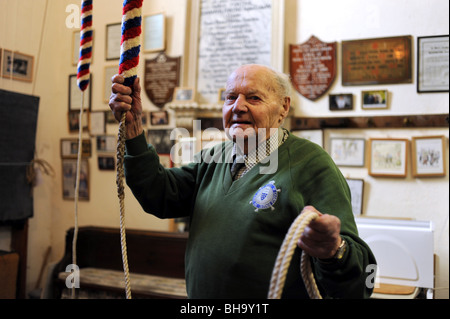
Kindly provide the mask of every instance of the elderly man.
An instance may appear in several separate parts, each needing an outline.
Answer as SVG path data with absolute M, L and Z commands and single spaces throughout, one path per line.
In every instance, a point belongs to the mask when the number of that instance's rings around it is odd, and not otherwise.
M 127 133 L 125 167 L 127 183 L 145 211 L 161 218 L 190 217 L 189 239 L 186 254 L 186 284 L 189 298 L 266 298 L 275 261 L 281 245 L 290 225 L 300 213 L 306 210 L 315 210 L 320 215 L 306 229 L 299 242 L 288 272 L 282 298 L 308 298 L 299 270 L 300 248 L 311 256 L 316 281 L 323 296 L 333 298 L 364 298 L 370 296 L 372 289 L 368 284 L 366 266 L 375 262 L 372 252 L 358 236 L 352 212 L 350 192 L 345 179 L 326 152 L 314 143 L 296 137 L 281 127 L 290 109 L 289 78 L 266 67 L 258 65 L 244 65 L 235 70 L 227 80 L 225 101 L 223 107 L 223 125 L 230 140 L 197 154 L 194 162 L 180 168 L 163 169 L 154 148 L 146 142 L 141 123 L 141 104 L 139 79 L 135 81 L 133 88 L 124 87 L 122 76 L 114 76 L 110 106 L 118 120 L 122 112 L 127 111 Z

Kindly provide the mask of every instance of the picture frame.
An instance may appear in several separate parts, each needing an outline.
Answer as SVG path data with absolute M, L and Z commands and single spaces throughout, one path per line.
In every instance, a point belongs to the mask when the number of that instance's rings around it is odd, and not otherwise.
M 78 156 L 78 139 L 68 138 L 64 138 L 60 140 L 60 144 L 61 158 L 67 159 L 68 158 L 77 158 Z M 91 157 L 92 151 L 91 143 L 90 139 L 83 139 L 82 141 L 81 156 L 82 158 L 86 158 Z
M 363 214 L 363 210 L 364 188 L 364 181 L 363 179 L 351 178 L 346 178 L 347 183 L 350 189 L 351 195 L 352 210 L 354 215 L 355 216 L 359 216 Z
M 105 58 L 107 61 L 120 59 L 121 41 L 122 32 L 121 30 L 122 26 L 120 21 L 119 23 L 106 24 L 105 49 Z
M 219 104 L 223 104 L 224 103 L 226 99 L 226 94 L 225 96 L 226 90 L 225 88 L 221 88 L 220 90 L 219 88 L 218 95 L 218 102 Z
M 73 200 L 75 197 L 75 193 L 77 166 L 77 159 L 62 159 L 62 194 L 64 200 Z M 81 201 L 88 201 L 89 199 L 90 188 L 89 171 L 88 159 L 82 159 L 80 163 L 80 169 L 79 188 L 78 199 Z
M 361 105 L 362 109 L 387 109 L 388 107 L 388 91 L 386 90 L 370 90 L 368 91 L 362 91 L 361 94 Z
M 449 53 L 449 35 L 438 35 L 436 36 L 425 36 L 417 38 L 417 93 L 424 93 L 449 92 L 449 79 L 448 75 L 449 71 L 449 61 L 448 57 Z
M 412 83 L 412 35 L 405 36 L 399 36 L 367 39 L 349 40 L 341 42 L 341 54 L 342 86 L 348 86 L 411 83 Z
M 334 161 L 338 166 L 361 167 L 365 167 L 365 139 L 361 138 L 339 138 L 330 138 L 330 155 Z
M 91 136 L 101 135 L 106 133 L 105 111 L 93 111 L 95 112 L 90 112 L 89 119 L 89 132 Z
M 78 64 L 79 59 L 80 39 L 80 30 L 75 30 L 77 31 L 73 31 L 72 40 L 72 50 L 71 63 L 73 66 L 77 66 Z
M 118 65 L 111 65 L 109 66 L 105 66 L 104 69 L 104 73 L 103 90 L 104 92 L 103 97 L 103 101 L 108 104 L 110 99 L 111 94 L 112 78 L 114 75 L 118 74 Z
M 144 16 L 143 21 L 143 35 L 144 39 L 143 44 L 143 51 L 146 53 L 157 52 L 165 50 L 165 35 L 166 31 L 165 22 L 165 14 L 162 12 Z
M 80 111 L 76 111 L 69 111 L 68 114 L 69 133 L 74 133 L 79 131 L 79 115 Z M 89 129 L 89 112 L 85 110 L 82 115 L 82 120 L 83 126 L 82 131 L 86 133 Z
M 178 140 L 179 147 L 179 157 L 177 160 L 177 164 L 178 162 L 182 165 L 186 165 L 194 161 L 194 156 L 196 152 L 196 143 L 197 139 L 194 137 L 183 137 Z
M 2 66 L 2 62 L 3 50 L 4 49 L 0 48 L 0 78 L 2 75 L 2 71 L 3 67 Z
M 406 177 L 407 173 L 408 160 L 408 144 L 409 140 L 398 138 L 371 138 L 369 141 L 369 157 L 370 161 L 369 168 L 369 175 L 377 177 Z
M 445 150 L 446 136 L 421 136 L 419 137 L 412 137 L 412 155 L 413 177 L 439 177 L 446 176 L 446 152 Z
M 193 102 L 195 97 L 195 93 L 193 88 L 183 87 L 176 87 L 174 91 L 173 102 L 185 102 L 183 103 Z
M 115 169 L 116 164 L 116 160 L 114 156 L 105 155 L 101 155 L 97 157 L 98 161 L 98 168 L 99 170 L 114 171 Z
M 69 85 L 68 89 L 69 93 L 68 98 L 68 108 L 69 112 L 74 111 L 80 111 L 82 104 L 82 97 L 83 99 L 83 109 L 90 111 L 91 109 L 91 98 L 92 78 L 92 74 L 90 74 L 90 80 L 89 84 L 83 93 L 79 88 L 77 82 L 77 73 L 69 75 L 68 85 Z
M 99 153 L 113 153 L 117 151 L 117 136 L 111 135 L 98 135 L 100 136 L 96 136 L 96 151 Z
M 329 97 L 329 110 L 332 111 L 349 110 L 353 110 L 353 94 L 330 94 Z
M 169 119 L 168 112 L 166 111 L 151 111 L 150 114 L 150 122 L 152 126 L 156 126 L 167 125 L 169 124 Z
M 148 143 L 152 144 L 158 154 L 170 154 L 171 152 L 172 147 L 174 146 L 174 142 L 171 138 L 171 134 L 172 130 L 170 129 L 159 129 L 157 130 L 151 129 L 147 131 L 147 139 Z
M 2 77 L 20 81 L 28 82 L 32 82 L 33 78 L 34 62 L 34 57 L 31 55 L 25 54 L 18 51 L 14 51 L 3 49 L 2 59 L 1 70 Z
M 118 124 L 118 122 L 114 116 L 114 115 L 111 110 L 107 110 L 109 111 L 105 111 L 105 118 L 106 124 Z
M 298 137 L 309 140 L 310 141 L 315 143 L 323 148 L 324 147 L 323 138 L 323 130 L 295 130 L 297 131 L 292 131 L 292 134 Z

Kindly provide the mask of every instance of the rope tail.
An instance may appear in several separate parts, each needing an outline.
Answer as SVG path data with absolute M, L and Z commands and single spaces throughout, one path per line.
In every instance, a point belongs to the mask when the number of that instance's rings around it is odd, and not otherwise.
M 119 73 L 125 78 L 124 85 L 132 87 L 137 76 L 137 67 L 139 63 L 140 44 L 140 40 L 142 16 L 142 6 L 143 0 L 124 0 L 123 5 L 122 27 L 121 54 L 119 64 Z M 121 117 L 119 127 L 117 149 L 117 175 L 116 180 L 120 209 L 120 229 L 123 267 L 124 269 L 126 298 L 131 300 L 131 290 L 126 243 L 125 224 L 125 213 L 124 200 L 125 196 L 124 189 L 124 168 L 123 166 L 124 162 L 126 131 L 126 113 L 124 112 Z
M 270 286 L 268 296 L 269 299 L 280 299 L 282 294 L 288 269 L 299 239 L 303 233 L 305 228 L 310 222 L 318 217 L 317 213 L 310 211 L 305 211 L 296 218 L 292 224 L 283 242 L 276 260 L 270 283 Z M 312 271 L 309 256 L 303 250 L 301 258 L 301 272 L 304 283 L 308 293 L 311 299 L 322 299 Z

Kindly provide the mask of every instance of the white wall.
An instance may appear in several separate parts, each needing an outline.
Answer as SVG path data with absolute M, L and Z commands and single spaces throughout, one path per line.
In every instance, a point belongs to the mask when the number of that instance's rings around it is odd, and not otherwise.
M 425 3 L 419 0 L 380 0 L 376 1 L 364 0 L 342 0 L 338 1 L 322 0 L 286 0 L 285 69 L 288 70 L 288 45 L 306 42 L 312 34 L 325 42 L 338 42 L 338 70 L 336 79 L 327 94 L 353 93 L 354 99 L 354 111 L 329 112 L 327 95 L 313 102 L 298 94 L 294 94 L 295 115 L 308 117 L 335 116 L 375 116 L 435 114 L 449 113 L 449 93 L 417 94 L 416 89 L 416 45 L 418 36 L 449 34 L 449 5 L 447 1 L 439 0 L 432 0 Z M 406 138 L 410 140 L 414 136 L 446 135 L 446 177 L 432 178 L 413 178 L 410 165 L 405 179 L 369 177 L 367 168 L 340 168 L 345 176 L 351 178 L 362 178 L 365 182 L 363 206 L 364 216 L 396 218 L 410 218 L 418 220 L 432 220 L 435 226 L 436 282 L 436 298 L 448 298 L 449 240 L 449 195 L 448 128 L 430 128 L 426 129 L 376 129 L 358 130 L 354 129 L 338 130 L 324 130 L 324 146 L 327 150 L 329 137 L 355 137 L 368 139 L 372 137 Z M 413 83 L 407 84 L 360 86 L 345 87 L 341 85 L 340 54 L 341 42 L 347 40 L 364 39 L 411 35 L 413 39 Z M 389 106 L 388 110 L 361 110 L 361 90 L 386 89 L 390 92 Z
M 66 230 L 74 225 L 74 202 L 62 200 L 61 179 L 60 138 L 76 138 L 77 134 L 69 133 L 67 119 L 68 76 L 77 72 L 70 62 L 73 29 L 66 28 L 67 4 L 79 5 L 80 1 L 68 0 L 49 0 L 44 24 L 46 0 L 0 0 L 0 47 L 19 51 L 35 56 L 35 78 L 32 84 L 0 78 L 0 88 L 7 90 L 41 96 L 36 143 L 37 157 L 48 161 L 55 170 L 55 176 L 43 176 L 41 182 L 34 190 L 34 217 L 29 220 L 28 279 L 27 290 L 34 288 L 45 252 L 48 246 L 52 247 L 51 261 L 60 260 L 64 248 L 64 238 Z M 286 0 L 285 70 L 288 70 L 287 48 L 289 44 L 299 44 L 314 35 L 327 42 L 378 37 L 405 35 L 419 36 L 437 34 L 448 34 L 448 2 L 441 0 L 423 2 L 419 0 L 344 0 L 338 1 L 326 0 Z M 369 216 L 407 217 L 434 221 L 436 225 L 435 237 L 437 261 L 437 288 L 436 295 L 441 298 L 448 298 L 448 218 L 449 214 L 448 197 L 448 173 L 446 178 L 422 179 L 412 178 L 410 172 L 407 178 L 402 180 L 368 177 L 366 169 L 345 169 L 345 176 L 364 178 L 367 186 L 364 202 L 364 213 Z M 114 173 L 97 170 L 97 156 L 93 139 L 93 155 L 89 160 L 91 184 L 90 202 L 79 202 L 79 224 L 119 227 L 119 212 Z M 190 77 L 186 72 L 192 44 L 185 40 L 190 28 L 188 16 L 192 2 L 187 0 L 156 0 L 144 2 L 143 15 L 164 11 L 168 20 L 167 39 L 167 55 L 183 57 L 183 81 Z M 117 62 L 105 61 L 104 42 L 106 24 L 120 22 L 122 0 L 95 0 L 94 5 L 94 56 L 91 68 L 93 95 L 92 110 L 107 110 L 109 106 L 102 100 L 104 67 Z M 448 113 L 448 93 L 430 94 L 416 94 L 415 82 L 411 84 L 381 86 L 392 92 L 391 108 L 386 111 L 363 111 L 359 108 L 340 115 L 347 116 Z M 137 228 L 167 230 L 169 224 L 144 213 L 128 190 L 126 191 L 126 228 Z M 335 131 L 327 130 L 324 138 L 343 133 L 353 136 L 399 136 L 409 138 L 415 135 L 441 134 L 448 137 L 448 130 L 440 129 L 414 130 L 402 130 Z M 329 112 L 326 97 L 312 103 L 296 94 L 293 98 L 296 116 L 336 116 Z M 352 93 L 358 96 L 365 87 L 341 87 L 339 69 L 338 76 L 331 90 L 332 93 Z M 9 246 L 8 229 L 0 227 L 0 247 Z M 117 134 L 117 126 L 109 125 L 108 134 Z M 148 99 L 144 98 L 145 108 L 154 109 Z M 140 61 L 155 56 L 143 54 Z M 142 62 L 139 71 L 142 77 Z

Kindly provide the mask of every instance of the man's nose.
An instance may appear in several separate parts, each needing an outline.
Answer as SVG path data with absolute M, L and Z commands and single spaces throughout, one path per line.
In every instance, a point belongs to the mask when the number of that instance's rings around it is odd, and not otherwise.
M 245 99 L 245 95 L 241 94 L 236 98 L 236 99 L 233 105 L 233 112 L 236 113 L 246 112 L 248 111 L 246 97 Z

